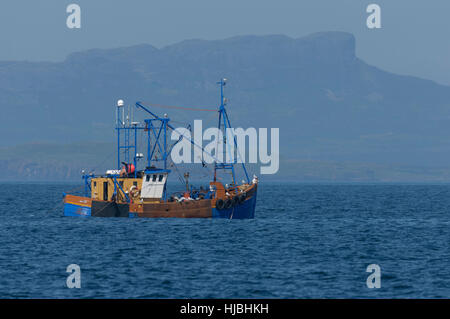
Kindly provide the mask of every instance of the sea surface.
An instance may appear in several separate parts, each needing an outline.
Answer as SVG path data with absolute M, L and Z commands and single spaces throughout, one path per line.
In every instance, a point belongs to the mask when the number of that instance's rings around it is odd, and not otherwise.
M 450 298 L 450 185 L 362 185 L 260 184 L 255 220 L 86 218 L 64 217 L 62 210 L 62 192 L 67 192 L 79 186 L 72 184 L 19 184 L 5 183 L 0 186 L 0 297 L 5 298 Z M 69 264 L 78 264 L 81 270 L 81 288 L 66 288 L 67 268 Z M 370 273 L 365 271 L 369 264 L 378 264 L 381 271 L 380 288 L 369 289 L 365 283 Z

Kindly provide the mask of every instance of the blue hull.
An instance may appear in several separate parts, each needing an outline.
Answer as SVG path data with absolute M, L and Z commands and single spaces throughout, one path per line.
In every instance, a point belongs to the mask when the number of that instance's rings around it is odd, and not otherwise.
M 257 195 L 256 197 L 256 192 L 252 197 L 245 201 L 243 203 L 229 209 L 225 209 L 219 210 L 216 208 L 212 208 L 212 218 L 216 218 L 239 219 L 245 219 L 254 218 L 255 213 L 256 201 Z
M 89 207 L 78 205 L 68 203 L 64 203 L 64 216 L 86 217 L 90 217 L 91 215 L 91 208 Z

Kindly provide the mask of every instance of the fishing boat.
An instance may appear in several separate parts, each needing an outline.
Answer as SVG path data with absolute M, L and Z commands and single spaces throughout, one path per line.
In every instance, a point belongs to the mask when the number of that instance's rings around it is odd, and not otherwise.
M 202 157 L 205 153 L 211 156 L 204 148 L 188 136 L 179 133 L 179 139 L 171 145 L 167 137 L 169 132 L 177 130 L 166 113 L 161 118 L 141 102 L 136 102 L 134 106 L 152 117 L 137 123 L 130 118 L 130 111 L 125 117 L 125 108 L 123 100 L 119 100 L 116 107 L 117 167 L 99 175 L 83 172 L 82 177 L 84 181 L 84 196 L 63 194 L 64 216 L 90 217 L 137 217 L 160 218 L 170 217 L 175 218 L 217 218 L 240 219 L 254 218 L 257 194 L 258 179 L 255 175 L 250 179 L 243 160 L 238 163 L 237 158 L 228 162 L 217 160 L 213 161 L 214 167 L 212 181 L 205 187 L 197 187 L 189 183 L 189 172 L 184 173 L 185 187 L 182 192 L 169 193 L 167 185 L 171 171 L 168 161 L 174 145 L 184 139 L 188 140 L 193 145 L 201 149 Z M 226 108 L 226 100 L 224 96 L 224 87 L 227 81 L 223 79 L 216 83 L 220 85 L 220 105 L 217 111 L 219 119 L 218 130 L 225 132 L 231 125 Z M 146 140 L 146 158 L 138 147 L 138 132 L 143 132 Z M 219 169 L 228 172 L 231 179 L 229 184 L 216 178 Z M 241 183 L 237 184 L 235 166 L 241 164 L 244 178 Z M 229 141 L 237 149 L 236 135 Z M 226 134 L 221 134 L 225 146 L 227 142 Z M 224 147 L 225 153 L 228 148 Z

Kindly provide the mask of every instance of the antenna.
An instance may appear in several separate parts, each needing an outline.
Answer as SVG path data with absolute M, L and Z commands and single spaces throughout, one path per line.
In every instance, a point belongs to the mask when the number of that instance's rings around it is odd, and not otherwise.
M 189 180 L 188 182 L 189 178 L 189 172 L 185 172 L 187 173 L 184 173 L 184 176 L 186 184 L 186 191 L 189 192 Z

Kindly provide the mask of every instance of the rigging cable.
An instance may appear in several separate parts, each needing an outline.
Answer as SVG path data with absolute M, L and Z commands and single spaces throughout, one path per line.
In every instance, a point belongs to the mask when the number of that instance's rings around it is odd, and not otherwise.
M 186 107 L 176 106 L 171 106 L 156 104 L 154 104 L 146 102 L 141 102 L 149 106 L 155 107 L 166 108 L 179 109 L 183 110 L 198 111 L 204 111 L 213 112 L 217 112 L 217 109 L 199 108 Z

